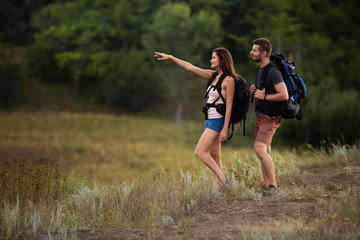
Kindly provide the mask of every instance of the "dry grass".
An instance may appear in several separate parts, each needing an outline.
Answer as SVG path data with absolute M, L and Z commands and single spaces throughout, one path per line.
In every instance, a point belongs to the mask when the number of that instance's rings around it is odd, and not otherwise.
M 0 204 L 13 204 L 17 202 L 23 203 L 28 200 L 34 203 L 38 203 L 45 200 L 50 201 L 59 199 L 65 193 L 66 183 L 66 179 L 61 179 L 58 169 L 58 166 L 49 159 L 38 159 L 40 160 L 25 162 L 27 161 L 17 162 L 18 161 L 10 162 L 6 162 L 0 172 Z
M 127 116 L 87 115 L 66 113 L 38 114 L 15 113 L 10 115 L 1 115 L 0 140 L 1 158 L 8 156 L 8 160 L 27 157 L 25 161 L 9 164 L 2 164 L 2 173 L 0 181 L 1 206 L 0 213 L 0 238 L 10 239 L 22 238 L 75 239 L 77 231 L 82 229 L 103 228 L 132 228 L 155 229 L 160 227 L 167 229 L 188 229 L 194 227 L 198 219 L 204 219 L 214 210 L 214 206 L 226 206 L 228 199 L 251 200 L 257 206 L 266 206 L 266 202 L 258 191 L 262 183 L 261 179 L 260 164 L 252 149 L 235 149 L 229 146 L 224 147 L 224 172 L 235 181 L 230 187 L 219 186 L 210 173 L 193 155 L 193 148 L 201 131 L 201 126 L 194 123 L 186 123 L 181 126 L 168 122 L 152 119 L 141 119 Z M 355 239 L 360 237 L 360 203 L 359 199 L 360 187 L 360 171 L 352 166 L 360 161 L 359 146 L 348 146 L 334 145 L 326 149 L 313 149 L 308 146 L 298 149 L 276 151 L 272 153 L 275 164 L 280 193 L 275 201 L 279 204 L 296 201 L 312 201 L 316 206 L 316 210 L 309 215 L 303 214 L 300 218 L 268 219 L 264 218 L 258 222 L 234 221 L 233 228 L 248 239 Z M 329 167 L 333 170 L 339 169 L 335 176 L 340 182 L 334 182 L 327 173 Z M 304 175 L 303 170 L 310 172 L 315 168 L 317 176 Z M 33 160 L 38 155 L 44 157 L 53 156 L 40 160 Z M 33 148 L 37 150 L 21 153 L 21 150 Z M 19 151 L 18 155 L 14 154 L 15 148 Z
M 245 239 L 359 239 L 360 235 L 360 216 L 359 212 L 360 204 L 358 193 L 356 194 L 346 192 L 342 192 L 337 195 L 329 199 L 320 201 L 320 203 L 313 202 L 316 207 L 316 211 L 313 217 L 310 217 L 305 214 L 299 214 L 299 217 L 295 218 L 285 218 L 275 219 L 268 217 L 263 218 L 260 222 L 256 224 L 247 222 L 241 222 L 236 224 L 235 226 L 239 232 L 241 232 Z
M 313 149 L 305 145 L 306 150 L 295 154 L 295 151 L 285 151 L 281 153 L 275 153 L 273 158 L 277 159 L 277 172 L 280 180 L 281 192 L 286 196 L 279 196 L 284 199 L 274 199 L 266 204 L 265 209 L 278 208 L 286 203 L 311 203 L 311 208 L 306 211 L 301 211 L 297 212 L 293 209 L 295 217 L 289 217 L 288 209 L 283 210 L 276 215 L 279 217 L 267 216 L 261 217 L 256 223 L 241 219 L 233 223 L 233 228 L 242 235 L 244 239 L 360 239 L 360 168 L 359 164 L 360 160 L 360 150 L 359 145 L 351 146 L 337 145 L 333 145 L 325 149 Z M 308 171 L 317 173 L 313 176 L 306 174 L 294 165 L 302 166 Z M 261 196 L 258 201 L 258 204 L 262 204 Z M 250 186 L 254 182 L 250 180 Z M 287 163 L 286 159 L 291 161 Z

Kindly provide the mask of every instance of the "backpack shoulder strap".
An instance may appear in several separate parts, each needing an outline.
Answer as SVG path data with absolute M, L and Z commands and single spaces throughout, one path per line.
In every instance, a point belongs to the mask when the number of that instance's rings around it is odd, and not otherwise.
M 265 66 L 262 72 L 261 77 L 261 84 L 260 88 L 262 89 L 266 86 L 266 82 L 268 74 L 271 68 L 277 66 L 271 62 L 266 66 Z
M 221 85 L 223 81 L 227 76 L 224 72 L 220 77 L 216 84 L 217 87 L 220 88 L 221 88 Z
M 223 101 L 225 103 L 226 103 L 225 99 L 222 94 L 221 91 L 221 86 L 223 81 L 227 76 L 224 72 L 220 77 L 217 83 L 216 83 L 215 87 L 217 90 L 219 94 L 219 95 Z
M 225 104 L 225 100 L 221 93 L 221 86 L 223 81 L 227 76 L 227 75 L 223 73 L 220 77 L 215 86 L 210 87 L 209 89 L 209 87 L 211 84 L 212 80 L 210 78 L 207 86 L 207 91 L 205 97 L 203 98 L 207 98 L 210 90 L 213 88 L 217 89 L 218 92 L 220 97 L 221 97 Z M 219 99 L 218 97 L 214 103 Z
M 206 93 L 204 97 L 205 98 L 207 98 L 209 93 L 212 88 L 214 88 L 214 86 L 211 86 L 212 80 L 213 79 L 209 79 L 206 89 Z

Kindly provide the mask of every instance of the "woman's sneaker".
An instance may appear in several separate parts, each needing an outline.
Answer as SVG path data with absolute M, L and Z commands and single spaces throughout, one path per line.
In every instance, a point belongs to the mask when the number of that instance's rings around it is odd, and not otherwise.
M 227 176 L 226 178 L 226 183 L 224 184 L 229 185 L 231 185 L 233 181 L 229 178 Z

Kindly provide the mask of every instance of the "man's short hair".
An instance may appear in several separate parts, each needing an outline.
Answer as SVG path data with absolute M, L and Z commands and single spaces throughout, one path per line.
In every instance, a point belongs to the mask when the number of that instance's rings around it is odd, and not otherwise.
M 259 49 L 260 53 L 265 52 L 267 52 L 266 57 L 269 57 L 271 53 L 272 49 L 271 43 L 268 39 L 264 38 L 260 38 L 253 40 L 252 44 L 255 45 L 259 45 Z

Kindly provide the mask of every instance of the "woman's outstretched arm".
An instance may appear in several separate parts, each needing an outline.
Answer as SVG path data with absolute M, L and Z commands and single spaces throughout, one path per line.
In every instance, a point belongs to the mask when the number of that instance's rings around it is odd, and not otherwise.
M 159 61 L 160 60 L 171 60 L 178 65 L 183 68 L 194 73 L 195 74 L 201 77 L 209 79 L 211 76 L 215 71 L 211 70 L 203 69 L 200 68 L 195 66 L 188 62 L 167 54 L 158 52 L 154 52 L 154 57 L 157 57 Z

